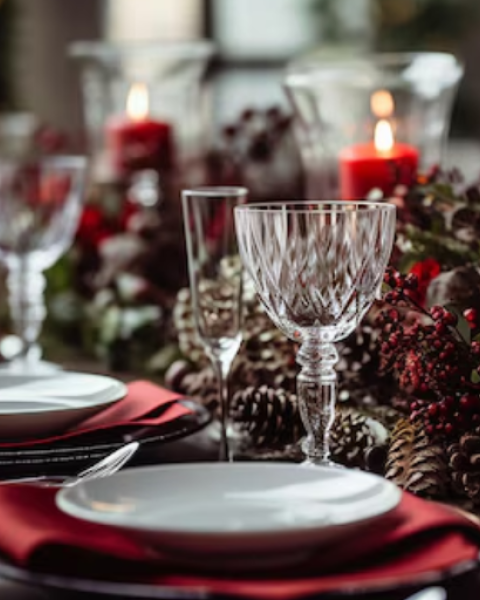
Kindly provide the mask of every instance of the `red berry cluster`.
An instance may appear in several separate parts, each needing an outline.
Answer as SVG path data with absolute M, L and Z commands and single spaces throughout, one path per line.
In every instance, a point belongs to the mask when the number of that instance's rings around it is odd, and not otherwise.
M 391 269 L 386 272 L 384 281 L 390 289 L 384 296 L 385 307 L 376 319 L 380 329 L 382 370 L 394 372 L 402 391 L 410 397 L 410 420 L 421 423 L 429 435 L 439 434 L 450 436 L 480 424 L 480 386 L 472 382 L 472 372 L 480 372 L 480 342 L 474 341 L 470 344 L 460 334 L 457 328 L 459 317 L 442 306 L 434 306 L 427 311 L 415 302 L 415 293 L 418 283 L 414 274 L 403 275 Z M 475 309 L 467 309 L 463 316 L 472 330 L 478 327 L 478 317 Z

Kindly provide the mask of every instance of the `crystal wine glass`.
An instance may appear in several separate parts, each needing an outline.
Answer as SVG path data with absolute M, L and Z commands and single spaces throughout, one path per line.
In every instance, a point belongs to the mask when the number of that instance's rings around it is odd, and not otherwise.
M 192 302 L 197 332 L 214 367 L 219 384 L 221 437 L 219 459 L 224 461 L 232 459 L 227 436 L 228 392 L 227 384 L 231 365 L 240 347 L 242 336 L 241 326 L 242 310 L 242 263 L 239 256 L 235 233 L 233 208 L 246 202 L 247 190 L 242 187 L 204 187 L 183 191 L 182 196 Z
M 335 202 L 302 202 L 246 205 L 235 209 L 236 228 L 241 257 L 262 302 L 271 319 L 289 338 L 301 344 L 296 360 L 302 368 L 297 380 L 297 386 L 301 415 L 307 434 L 302 445 L 307 464 L 330 465 L 329 434 L 335 413 L 336 376 L 335 367 L 338 357 L 334 343 L 344 338 L 352 332 L 368 310 L 380 289 L 392 248 L 395 230 L 395 207 L 385 203 L 339 201 Z
M 7 283 L 9 307 L 14 329 L 22 342 L 21 354 L 8 365 L 10 370 L 25 372 L 40 372 L 48 367 L 40 360 L 41 352 L 37 342 L 46 313 L 44 297 L 45 279 L 43 272 L 54 264 L 71 244 L 77 227 L 81 209 L 86 161 L 83 157 L 69 156 L 53 156 L 41 160 L 23 161 L 0 160 L 0 258 L 8 270 Z

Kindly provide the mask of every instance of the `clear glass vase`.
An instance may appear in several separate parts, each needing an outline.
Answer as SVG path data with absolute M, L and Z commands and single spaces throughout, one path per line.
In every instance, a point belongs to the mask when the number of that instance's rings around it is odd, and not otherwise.
M 175 173 L 186 184 L 202 183 L 202 159 L 209 139 L 208 104 L 204 84 L 204 76 L 208 62 L 213 54 L 213 47 L 208 41 L 184 42 L 152 42 L 133 44 L 116 44 L 84 41 L 72 44 L 68 54 L 80 63 L 86 134 L 97 177 L 101 179 L 122 180 L 140 172 L 150 172 L 150 181 L 154 180 L 152 170 L 162 179 Z
M 400 53 L 396 54 L 378 54 L 359 58 L 322 61 L 319 55 L 298 59 L 289 65 L 285 78 L 285 88 L 295 114 L 295 128 L 306 177 L 306 196 L 313 199 L 339 198 L 351 200 L 365 198 L 374 188 L 388 196 L 398 184 L 410 184 L 419 169 L 424 170 L 441 163 L 443 150 L 449 129 L 450 115 L 458 84 L 463 74 L 463 68 L 454 56 L 445 53 Z

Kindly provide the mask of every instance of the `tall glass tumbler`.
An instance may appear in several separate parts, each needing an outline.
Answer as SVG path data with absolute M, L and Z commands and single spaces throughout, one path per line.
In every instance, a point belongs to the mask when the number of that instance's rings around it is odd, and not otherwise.
M 184 190 L 182 194 L 191 294 L 197 332 L 217 375 L 219 387 L 221 435 L 219 461 L 233 460 L 227 434 L 228 402 L 228 378 L 232 363 L 239 349 L 242 338 L 242 264 L 239 256 L 235 232 L 233 211 L 234 207 L 244 204 L 247 199 L 247 190 L 242 187 L 202 187 L 194 189 Z

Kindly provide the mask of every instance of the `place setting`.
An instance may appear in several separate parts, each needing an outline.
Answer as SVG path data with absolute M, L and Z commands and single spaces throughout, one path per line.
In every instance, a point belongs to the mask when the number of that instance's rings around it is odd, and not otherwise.
M 80 373 L 65 372 L 56 376 L 29 377 L 26 385 L 12 385 L 10 377 L 7 386 L 0 389 L 0 412 L 3 420 L 0 439 L 0 472 L 3 479 L 40 475 L 69 475 L 116 450 L 134 440 L 142 442 L 142 453 L 151 445 L 175 440 L 191 434 L 208 425 L 212 417 L 210 412 L 193 401 L 146 381 L 137 381 L 126 385 L 111 377 Z M 5 379 L 0 379 L 0 385 L 5 384 Z
M 458 514 L 400 493 L 398 489 L 376 477 L 359 473 L 348 476 L 342 470 L 320 467 L 314 470 L 285 465 L 199 465 L 133 468 L 107 478 L 93 479 L 59 491 L 39 486 L 0 486 L 0 503 L 9 523 L 2 550 L 10 559 L 0 561 L 1 575 L 48 588 L 135 598 L 178 597 L 296 598 L 307 597 L 345 597 L 352 593 L 379 593 L 428 585 L 472 570 L 478 558 L 478 529 Z M 197 511 L 192 510 L 191 496 L 200 484 L 203 488 Z M 325 482 L 339 484 L 337 493 L 325 491 Z M 349 485 L 357 482 L 361 491 L 356 499 Z M 165 494 L 165 484 L 178 486 Z M 348 508 L 361 511 L 347 517 Z M 336 511 L 336 502 L 345 505 Z M 244 502 L 249 493 L 253 500 Z M 265 492 L 272 494 L 265 501 Z
M 19 351 L 0 366 L 0 477 L 5 478 L 52 474 L 67 475 L 110 453 L 137 438 L 145 444 L 154 441 L 158 443 L 182 437 L 203 427 L 212 419 L 208 410 L 188 399 L 146 381 L 138 381 L 127 384 L 111 376 L 64 370 L 60 365 L 42 360 L 38 339 L 46 313 L 44 298 L 45 283 L 42 272 L 59 259 L 72 243 L 79 219 L 86 173 L 85 158 L 66 156 L 27 162 L 0 161 L 0 189 L 2 222 L 0 226 L 0 257 L 9 270 L 7 281 L 12 322 L 19 344 Z

